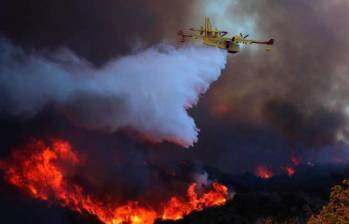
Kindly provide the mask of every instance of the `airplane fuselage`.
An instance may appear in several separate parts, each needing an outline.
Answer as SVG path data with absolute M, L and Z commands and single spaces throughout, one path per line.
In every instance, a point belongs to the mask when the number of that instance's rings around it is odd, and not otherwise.
M 205 24 L 199 28 L 190 28 L 188 32 L 183 32 L 182 30 L 178 31 L 178 34 L 181 38 L 181 42 L 185 42 L 187 39 L 198 40 L 202 41 L 203 44 L 214 47 L 227 50 L 230 53 L 239 53 L 241 45 L 246 45 L 255 44 L 268 45 L 266 52 L 271 50 L 270 46 L 274 44 L 274 40 L 270 39 L 269 41 L 259 41 L 247 39 L 248 35 L 244 35 L 241 33 L 237 35 L 230 37 L 227 36 L 228 32 L 219 30 L 215 28 L 213 28 L 209 18 L 205 17 Z
M 203 37 L 203 43 L 206 45 L 220 48 L 221 49 L 225 49 L 230 53 L 237 53 L 240 51 L 240 47 L 238 43 L 234 43 L 232 40 L 232 38 L 224 37 Z

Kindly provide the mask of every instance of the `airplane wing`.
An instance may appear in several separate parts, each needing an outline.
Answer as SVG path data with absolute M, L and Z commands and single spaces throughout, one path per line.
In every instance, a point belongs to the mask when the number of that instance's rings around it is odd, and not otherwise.
M 196 39 L 203 38 L 203 35 L 194 33 L 186 33 L 182 30 L 179 30 L 177 34 L 181 37 L 182 37 L 181 42 L 185 42 L 186 38 L 192 38 Z

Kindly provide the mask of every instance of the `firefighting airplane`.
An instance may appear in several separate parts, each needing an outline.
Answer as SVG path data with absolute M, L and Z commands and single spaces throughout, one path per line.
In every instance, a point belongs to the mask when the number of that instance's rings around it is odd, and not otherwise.
M 258 41 L 246 39 L 249 35 L 244 35 L 241 33 L 238 35 L 231 37 L 227 37 L 228 32 L 218 30 L 217 28 L 213 28 L 210 19 L 207 17 L 205 17 L 205 25 L 198 28 L 190 28 L 190 32 L 186 33 L 181 30 L 178 31 L 178 34 L 181 38 L 180 42 L 184 42 L 188 39 L 198 40 L 202 40 L 205 45 L 217 47 L 222 49 L 226 49 L 230 53 L 238 53 L 243 45 L 258 44 L 267 45 L 265 51 L 272 51 L 270 46 L 274 44 L 274 39 L 270 39 L 269 41 Z

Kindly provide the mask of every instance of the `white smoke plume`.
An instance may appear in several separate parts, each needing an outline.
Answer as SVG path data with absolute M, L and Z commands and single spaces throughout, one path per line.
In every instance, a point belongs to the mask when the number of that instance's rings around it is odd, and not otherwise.
M 19 48 L 6 41 L 2 40 L 0 44 L 0 112 L 18 116 L 32 117 L 44 107 L 48 105 L 52 105 L 61 110 L 76 124 L 89 129 L 106 130 L 112 132 L 122 128 L 130 128 L 155 142 L 172 141 L 184 147 L 189 147 L 197 141 L 198 131 L 194 121 L 187 113 L 187 109 L 196 104 L 200 95 L 207 90 L 211 82 L 215 81 L 219 76 L 226 63 L 226 52 L 215 48 L 188 46 L 183 48 L 176 48 L 167 44 L 151 48 L 139 53 L 113 60 L 101 68 L 97 69 L 67 50 L 50 57 L 45 57 L 40 54 L 27 55 Z

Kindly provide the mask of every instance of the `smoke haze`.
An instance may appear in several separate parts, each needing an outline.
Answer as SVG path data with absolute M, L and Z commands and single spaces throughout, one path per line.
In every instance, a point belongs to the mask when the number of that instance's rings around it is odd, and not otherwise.
M 134 0 L 125 2 L 121 1 L 72 0 L 68 3 L 56 0 L 46 1 L 28 1 L 24 4 L 19 0 L 5 0 L 0 10 L 0 32 L 27 52 L 43 52 L 42 57 L 46 58 L 47 54 L 62 47 L 69 49 L 80 58 L 84 58 L 95 67 L 104 69 L 106 64 L 120 57 L 142 51 L 162 41 L 175 39 L 177 30 L 202 25 L 204 16 L 209 16 L 215 26 L 232 34 L 243 33 L 250 34 L 251 38 L 260 40 L 275 39 L 275 45 L 270 53 L 265 53 L 260 46 L 251 46 L 243 49 L 239 54 L 230 56 L 223 74 L 202 99 L 198 105 L 189 111 L 200 129 L 200 140 L 191 151 L 170 148 L 168 144 L 152 146 L 163 150 L 156 150 L 160 161 L 176 159 L 195 159 L 230 172 L 239 172 L 253 169 L 261 162 L 277 166 L 289 160 L 291 154 L 299 154 L 322 162 L 335 149 L 337 155 L 347 161 L 348 127 L 348 74 L 349 30 L 347 26 L 349 5 L 347 0 L 328 1 L 324 0 L 296 1 L 278 0 L 219 0 L 215 1 L 203 0 L 184 1 Z M 88 113 L 79 120 L 74 111 L 84 110 L 76 102 L 83 101 L 83 98 L 71 100 L 62 110 L 74 123 L 82 125 L 86 117 L 93 116 L 88 123 L 93 123 L 95 108 L 88 108 Z M 31 126 L 39 133 L 48 126 L 40 120 Z M 103 100 L 95 97 L 89 105 L 95 105 Z M 18 127 L 29 135 L 29 130 Z M 122 104 L 123 100 L 117 102 Z

